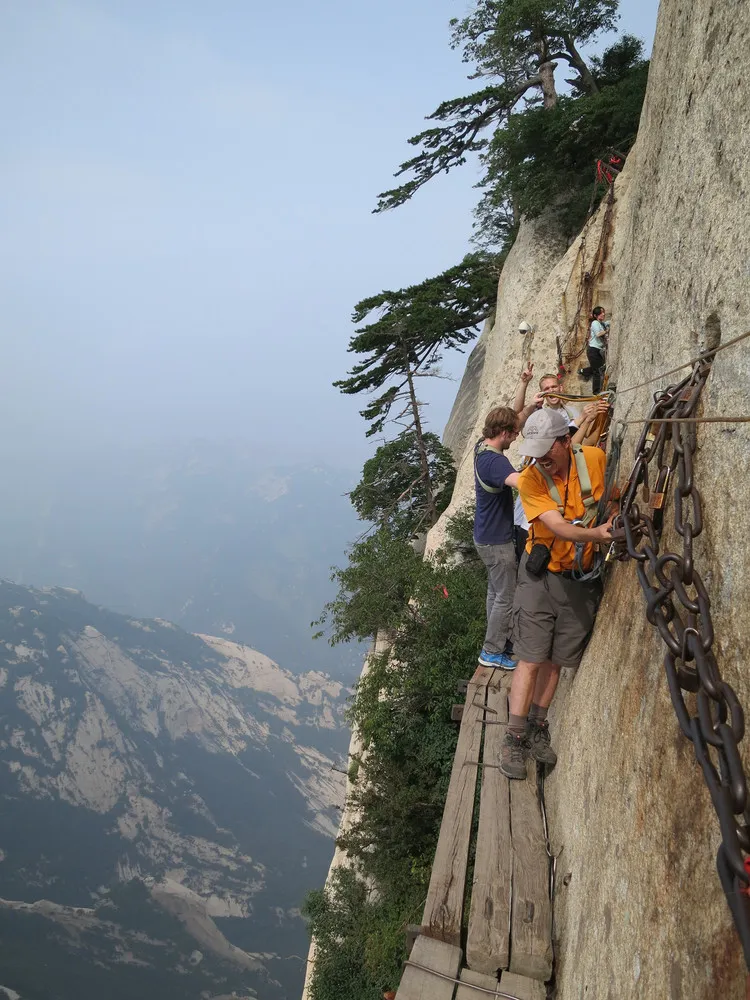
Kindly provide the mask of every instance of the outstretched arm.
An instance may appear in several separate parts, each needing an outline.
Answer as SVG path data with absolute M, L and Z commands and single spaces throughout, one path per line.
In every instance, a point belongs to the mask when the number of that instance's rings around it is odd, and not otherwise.
M 574 542 L 612 542 L 612 536 L 610 531 L 614 515 L 604 524 L 591 528 L 586 528 L 570 523 L 564 519 L 557 509 L 553 511 L 546 511 L 539 516 L 543 523 L 558 537 L 564 540 Z
M 529 362 L 526 367 L 522 372 L 520 376 L 520 382 L 514 398 L 513 409 L 519 414 L 523 412 L 525 407 L 525 401 L 528 385 L 533 376 L 533 363 Z
M 603 400 L 597 402 L 587 404 L 583 409 L 582 414 L 577 431 L 571 440 L 571 444 L 585 444 L 587 438 L 591 435 L 594 430 L 600 415 L 607 412 L 609 408 L 609 403 Z

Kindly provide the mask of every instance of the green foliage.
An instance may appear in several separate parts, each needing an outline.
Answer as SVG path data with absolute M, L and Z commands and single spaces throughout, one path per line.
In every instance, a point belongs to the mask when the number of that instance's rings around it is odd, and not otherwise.
M 474 559 L 479 559 L 474 544 L 474 527 L 475 501 L 473 499 L 463 507 L 458 510 L 447 520 L 446 529 L 447 542 L 446 549 L 450 554 L 459 554 L 464 561 L 470 561 Z
M 331 577 L 340 587 L 337 596 L 325 605 L 320 619 L 312 624 L 330 627 L 330 645 L 355 639 L 361 640 L 374 637 L 380 629 L 388 630 L 397 626 L 410 595 L 412 580 L 421 560 L 407 540 L 394 537 L 385 525 L 366 538 L 355 543 L 349 552 L 349 563 L 344 569 L 334 568 Z
M 599 88 L 613 86 L 625 80 L 635 70 L 649 66 L 643 55 L 644 46 L 642 40 L 632 35 L 626 34 L 621 37 L 600 56 L 594 55 L 591 59 L 591 71 Z M 576 95 L 586 92 L 579 89 Z
M 476 64 L 476 75 L 507 76 L 511 65 L 527 73 L 538 54 L 537 50 L 541 40 L 548 46 L 548 58 L 562 59 L 574 66 L 576 57 L 571 50 L 572 46 L 589 43 L 603 32 L 614 30 L 618 16 L 618 0 L 480 0 L 470 13 L 462 19 L 452 19 L 452 48 L 463 47 L 463 61 Z
M 386 525 L 393 537 L 410 538 L 428 526 L 429 501 L 416 434 L 412 430 L 379 447 L 374 456 L 365 463 L 362 478 L 349 497 L 360 519 Z M 428 462 L 429 480 L 435 498 L 437 514 L 441 514 L 449 502 L 455 480 L 455 469 L 451 453 L 432 432 L 426 432 L 423 437 Z
M 349 352 L 364 355 L 364 359 L 353 366 L 347 378 L 333 383 L 345 394 L 371 393 L 388 386 L 381 395 L 370 401 L 360 414 L 371 423 L 367 436 L 381 432 L 394 404 L 403 397 L 412 377 L 434 374 L 445 349 L 459 348 L 476 336 L 478 326 L 489 314 L 495 302 L 500 261 L 496 254 L 476 252 L 466 256 L 460 264 L 435 277 L 397 291 L 386 290 L 362 300 L 354 307 L 353 322 L 360 323 L 375 312 L 378 317 L 357 329 L 349 344 Z
M 411 585 L 413 600 L 405 607 L 393 641 L 392 654 L 371 658 L 369 671 L 359 683 L 350 718 L 358 728 L 365 750 L 358 762 L 355 804 L 360 807 L 359 818 L 339 841 L 354 864 L 354 870 L 339 870 L 327 889 L 309 896 L 306 911 L 318 947 L 312 997 L 321 1000 L 344 996 L 379 1000 L 384 989 L 397 987 L 404 950 L 405 925 L 416 920 L 424 902 L 456 745 L 456 727 L 449 721 L 457 680 L 472 674 L 484 632 L 486 579 L 483 569 L 471 564 L 450 566 L 443 560 L 418 564 Z
M 339 868 L 333 874 L 326 889 L 309 893 L 303 911 L 309 922 L 309 927 L 316 940 L 316 966 L 311 991 L 311 1000 L 340 1000 L 345 997 L 360 1000 L 381 1000 L 384 990 L 397 987 L 400 976 L 400 965 L 403 948 L 403 937 L 400 931 L 400 914 L 394 914 L 390 904 L 372 895 L 362 877 L 353 869 Z
M 575 83 L 590 93 L 596 93 L 597 85 L 577 47 L 591 42 L 601 33 L 613 29 L 617 19 L 618 0 L 480 0 L 469 15 L 452 21 L 452 46 L 463 49 L 463 60 L 475 66 L 473 77 L 490 78 L 498 81 L 468 96 L 443 102 L 427 119 L 441 123 L 409 139 L 409 144 L 422 148 L 418 154 L 401 165 L 395 176 L 412 175 L 405 183 L 380 195 L 376 212 L 393 208 L 409 200 L 420 187 L 436 176 L 464 163 L 468 154 L 484 151 L 493 133 L 504 125 L 520 104 L 525 109 L 536 105 L 543 99 L 548 108 L 555 101 L 554 81 L 543 70 L 554 60 L 567 62 Z
M 648 64 L 641 57 L 642 43 L 631 36 L 626 36 L 596 61 L 594 67 L 601 89 L 592 94 L 584 93 L 577 97 L 561 97 L 553 109 L 536 108 L 511 117 L 505 127 L 496 132 L 483 158 L 486 171 L 481 186 L 486 190 L 476 212 L 480 231 L 498 234 L 506 223 L 507 200 L 512 191 L 516 213 L 533 218 L 553 204 L 562 204 L 561 220 L 568 233 L 577 232 L 585 219 L 591 200 L 596 160 L 614 148 L 627 151 L 636 136 L 647 82 Z

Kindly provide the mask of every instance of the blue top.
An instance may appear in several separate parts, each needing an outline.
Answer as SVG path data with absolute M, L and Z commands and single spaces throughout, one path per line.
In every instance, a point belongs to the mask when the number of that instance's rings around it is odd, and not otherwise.
M 485 484 L 494 487 L 503 487 L 501 493 L 489 493 L 483 489 L 475 477 L 476 506 L 474 525 L 474 539 L 477 544 L 488 545 L 502 544 L 511 542 L 513 537 L 514 509 L 512 489 L 504 484 L 506 479 L 516 471 L 505 456 L 491 451 L 483 451 L 476 458 L 476 472 Z

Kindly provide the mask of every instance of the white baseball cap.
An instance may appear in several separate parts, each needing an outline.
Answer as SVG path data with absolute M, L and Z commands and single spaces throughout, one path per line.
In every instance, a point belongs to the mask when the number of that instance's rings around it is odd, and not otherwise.
M 569 433 L 569 424 L 567 416 L 563 413 L 552 408 L 546 407 L 536 411 L 529 416 L 523 428 L 523 440 L 519 449 L 521 455 L 534 458 L 539 458 L 546 454 L 553 446 L 557 439 Z

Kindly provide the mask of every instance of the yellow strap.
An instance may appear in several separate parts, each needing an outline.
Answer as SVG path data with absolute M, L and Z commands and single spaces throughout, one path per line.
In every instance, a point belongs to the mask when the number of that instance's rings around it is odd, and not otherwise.
M 597 502 L 593 496 L 589 472 L 581 445 L 572 446 L 581 492 L 581 496 L 585 509 L 583 518 L 581 519 L 586 527 L 595 519 L 597 512 L 596 506 Z M 565 512 L 559 491 L 551 476 L 537 463 L 537 467 L 545 480 L 551 497 L 556 504 L 559 511 L 564 518 Z

